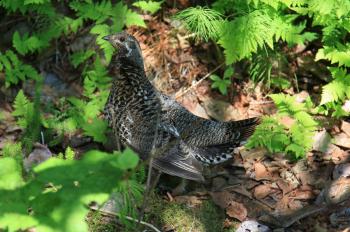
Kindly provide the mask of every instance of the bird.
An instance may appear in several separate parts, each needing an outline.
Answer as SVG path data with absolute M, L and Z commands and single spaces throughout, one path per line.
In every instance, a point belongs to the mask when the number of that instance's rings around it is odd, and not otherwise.
M 105 36 L 102 38 L 109 42 L 116 50 L 111 59 L 112 86 L 104 110 L 104 116 L 118 141 L 124 146 L 130 148 L 140 155 L 142 159 L 147 160 L 154 154 L 152 166 L 161 172 L 186 179 L 201 182 L 206 181 L 203 172 L 205 167 L 222 163 L 232 158 L 233 149 L 243 144 L 253 132 L 261 119 L 257 117 L 235 121 L 221 122 L 199 117 L 190 112 L 175 100 L 157 90 L 147 78 L 144 68 L 144 62 L 140 45 L 135 37 L 125 32 L 121 32 Z

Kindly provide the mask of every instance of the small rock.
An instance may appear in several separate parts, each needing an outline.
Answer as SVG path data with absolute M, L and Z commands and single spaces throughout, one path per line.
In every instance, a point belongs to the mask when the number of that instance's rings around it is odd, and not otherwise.
M 347 134 L 343 133 L 341 133 L 339 134 L 334 136 L 334 142 L 332 142 L 336 145 L 343 147 L 350 148 L 350 138 Z
M 302 91 L 294 96 L 296 96 L 296 102 L 301 103 L 305 102 L 308 97 L 310 96 L 308 92 L 304 91 Z
M 350 100 L 346 100 L 348 101 L 345 101 L 344 106 L 343 104 L 342 109 L 346 112 L 350 113 Z
M 315 151 L 326 152 L 330 143 L 331 139 L 331 137 L 328 132 L 324 129 L 321 131 L 316 133 L 314 137 L 313 138 L 313 150 Z
M 24 166 L 24 168 L 27 170 L 25 171 L 29 171 L 31 167 L 35 164 L 39 164 L 52 157 L 52 153 L 51 152 L 47 147 L 47 146 L 37 143 L 35 144 L 34 145 L 34 150 L 30 153 L 28 157 L 23 160 Z
M 341 128 L 341 130 L 347 134 L 349 137 L 350 135 L 350 123 L 345 121 L 342 121 Z
M 253 220 L 249 220 L 242 222 L 238 229 L 237 227 L 237 229 L 236 232 L 248 232 L 246 231 L 253 232 L 268 232 L 272 231 L 269 227 L 258 222 Z

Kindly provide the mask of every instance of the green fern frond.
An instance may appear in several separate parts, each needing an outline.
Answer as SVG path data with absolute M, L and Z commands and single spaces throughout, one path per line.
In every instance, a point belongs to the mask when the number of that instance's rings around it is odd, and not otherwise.
M 152 14 L 156 13 L 161 7 L 161 4 L 165 1 L 158 1 L 160 2 L 154 1 L 148 0 L 150 1 L 138 1 L 134 3 L 133 2 L 133 6 L 135 6 L 145 11 L 147 11 L 151 13 Z
M 196 37 L 205 40 L 203 41 L 207 41 L 210 39 L 216 40 L 218 38 L 220 31 L 220 24 L 223 20 L 222 15 L 218 12 L 210 8 L 197 6 L 196 8 L 191 7 L 184 10 L 180 12 L 176 15 L 176 18 L 183 21 L 188 30 L 195 33 Z
M 226 63 L 229 64 L 246 57 L 249 57 L 252 53 L 257 51 L 260 46 L 261 49 L 266 43 L 269 47 L 273 48 L 273 39 L 274 31 L 272 25 L 273 21 L 269 16 L 266 11 L 260 10 L 256 10 L 244 16 L 236 18 L 235 20 L 224 23 L 222 33 L 218 42 L 225 50 L 224 52 L 226 57 Z
M 332 102 L 344 101 L 345 97 L 350 98 L 350 74 L 347 74 L 346 70 L 341 68 L 330 68 L 333 78 L 333 80 L 322 88 L 322 92 L 320 105 L 323 105 Z
M 336 43 L 338 44 L 334 47 L 324 46 L 324 48 L 318 50 L 318 51 L 315 58 L 317 62 L 317 60 L 325 59 L 330 60 L 332 64 L 337 63 L 339 63 L 339 66 L 343 66 L 350 67 L 350 43 L 348 43 L 344 45 L 340 43 Z
M 290 144 L 290 139 L 286 133 L 286 128 L 281 124 L 279 122 L 276 117 L 271 117 L 265 116 L 262 120 L 261 124 L 257 126 L 253 135 L 249 139 L 246 145 L 247 148 L 260 147 L 265 147 L 271 152 L 283 152 L 286 145 Z

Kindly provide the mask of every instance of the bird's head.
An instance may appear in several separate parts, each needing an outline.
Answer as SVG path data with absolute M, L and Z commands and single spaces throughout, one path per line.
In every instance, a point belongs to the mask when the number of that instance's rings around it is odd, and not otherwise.
M 126 62 L 131 65 L 139 67 L 143 69 L 143 61 L 142 52 L 139 44 L 136 38 L 133 36 L 125 32 L 121 32 L 119 33 L 113 34 L 106 36 L 103 37 L 103 39 L 109 41 L 113 47 L 117 49 L 117 54 L 113 57 L 112 62 L 120 63 L 121 62 Z

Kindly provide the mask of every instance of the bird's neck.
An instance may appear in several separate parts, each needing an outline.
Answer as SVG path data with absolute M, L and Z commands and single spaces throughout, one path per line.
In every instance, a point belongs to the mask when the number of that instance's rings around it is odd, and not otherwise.
M 121 62 L 119 69 L 120 73 L 126 75 L 134 74 L 130 77 L 132 78 L 134 75 L 136 79 L 138 75 L 139 78 L 146 78 L 145 71 L 143 66 L 134 64 L 127 62 Z

